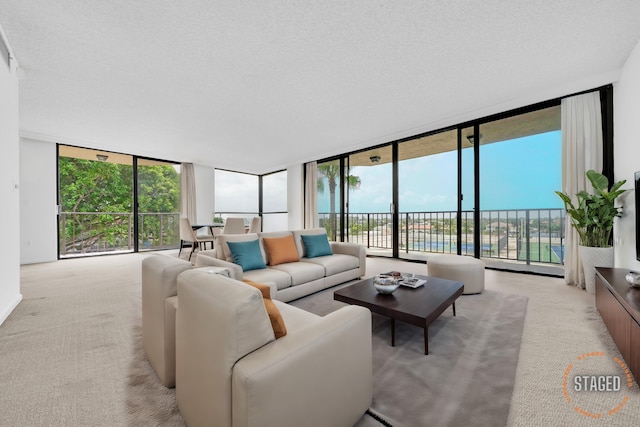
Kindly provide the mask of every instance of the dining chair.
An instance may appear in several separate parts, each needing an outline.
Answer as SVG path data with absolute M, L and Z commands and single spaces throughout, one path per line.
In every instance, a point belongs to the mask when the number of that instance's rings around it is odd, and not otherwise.
M 261 231 L 261 217 L 257 216 L 253 217 L 249 228 L 248 233 L 257 233 Z
M 206 248 L 206 243 L 209 242 L 211 243 L 211 247 L 213 250 L 214 240 L 214 235 L 198 235 L 192 226 L 188 218 L 184 217 L 180 219 L 180 242 L 179 257 L 180 255 L 185 241 L 186 242 L 191 242 L 192 249 L 189 255 L 189 261 L 195 250 L 196 246 L 201 250 Z
M 244 218 L 227 218 L 223 229 L 222 234 L 244 234 L 245 232 Z

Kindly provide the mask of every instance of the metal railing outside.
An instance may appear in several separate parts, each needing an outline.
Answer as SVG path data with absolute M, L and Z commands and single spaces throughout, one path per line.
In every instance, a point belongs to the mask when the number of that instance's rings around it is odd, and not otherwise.
M 60 257 L 113 252 L 129 252 L 134 250 L 134 237 L 133 213 L 123 212 L 62 212 L 59 217 L 60 225 Z M 139 250 L 154 250 L 178 248 L 180 240 L 179 231 L 179 225 L 180 213 L 138 213 Z
M 481 257 L 528 263 L 532 262 L 559 265 L 563 264 L 564 254 L 564 233 L 566 214 L 565 209 L 491 210 L 480 211 L 481 241 Z M 425 211 L 421 212 L 400 212 L 400 235 L 399 249 L 406 253 L 458 253 L 457 230 L 457 211 Z M 345 240 L 362 244 L 369 248 L 392 250 L 392 218 L 390 213 L 349 213 L 348 218 L 348 236 Z M 474 256 L 474 211 L 462 211 L 461 216 L 462 238 L 460 244 L 460 254 Z M 330 213 L 322 212 L 319 216 L 321 226 L 326 228 L 330 237 L 338 241 L 340 236 L 333 233 Z M 335 215 L 336 229 L 340 230 L 339 216 Z

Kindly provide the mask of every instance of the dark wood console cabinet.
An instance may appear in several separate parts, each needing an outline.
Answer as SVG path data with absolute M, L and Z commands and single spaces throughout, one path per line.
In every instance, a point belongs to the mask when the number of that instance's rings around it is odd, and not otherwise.
M 640 381 L 640 289 L 631 287 L 625 280 L 625 275 L 630 271 L 627 269 L 596 267 L 596 305 L 601 316 L 620 352 L 637 382 Z

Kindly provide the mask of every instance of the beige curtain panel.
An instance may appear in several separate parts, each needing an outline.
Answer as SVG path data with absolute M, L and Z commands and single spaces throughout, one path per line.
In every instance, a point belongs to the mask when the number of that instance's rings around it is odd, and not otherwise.
M 576 201 L 574 195 L 581 190 L 592 191 L 591 186 L 586 177 L 586 171 L 591 169 L 601 172 L 603 164 L 603 143 L 600 93 L 596 91 L 563 99 L 561 103 L 562 155 L 562 191 L 571 196 Z M 584 277 L 581 263 L 578 254 L 579 237 L 572 225 L 568 215 L 565 227 L 565 257 L 564 261 L 565 273 L 565 283 L 584 288 Z
M 196 197 L 195 178 L 194 167 L 192 163 L 181 163 L 181 217 L 188 218 L 192 225 L 196 223 Z
M 311 162 L 306 164 L 305 196 L 304 213 L 304 228 L 316 228 L 319 226 L 317 200 L 317 183 L 318 179 L 317 168 L 317 162 Z

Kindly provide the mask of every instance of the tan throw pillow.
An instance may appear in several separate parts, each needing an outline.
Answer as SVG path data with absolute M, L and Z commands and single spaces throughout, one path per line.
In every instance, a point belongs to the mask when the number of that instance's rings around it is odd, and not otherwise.
M 264 238 L 263 242 L 269 265 L 273 266 L 276 265 L 291 262 L 295 262 L 299 261 L 299 255 L 292 235 L 275 238 Z
M 263 302 L 269 317 L 276 340 L 286 335 L 287 331 L 282 316 L 274 302 L 271 300 L 270 293 L 270 288 L 268 285 L 257 283 L 247 279 L 243 279 L 244 282 L 258 289 L 262 294 L 263 298 Z

